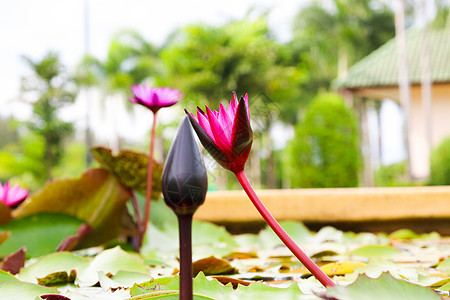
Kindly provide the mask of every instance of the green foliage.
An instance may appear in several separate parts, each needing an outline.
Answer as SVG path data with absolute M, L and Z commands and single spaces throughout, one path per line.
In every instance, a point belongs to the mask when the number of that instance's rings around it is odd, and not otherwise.
M 138 32 L 131 30 L 121 30 L 112 39 L 109 46 L 106 60 L 102 61 L 90 55 L 85 56 L 76 71 L 75 79 L 77 83 L 83 86 L 100 86 L 106 94 L 127 93 L 131 85 L 136 84 L 148 78 L 160 73 L 161 64 L 157 57 L 158 52 L 156 48 L 142 37 Z
M 27 135 L 19 137 L 19 141 L 16 143 L 11 143 L 0 149 L 0 180 L 5 181 L 11 180 L 13 183 L 28 187 L 33 190 L 37 189 L 44 183 L 46 179 L 45 175 L 46 173 L 44 164 L 42 162 L 45 150 L 45 146 L 43 137 L 36 134 L 31 133 Z
M 268 27 L 266 17 L 260 17 L 253 21 L 248 19 L 233 21 L 218 27 L 203 24 L 191 25 L 184 28 L 175 34 L 161 53 L 162 62 L 165 69 L 165 74 L 157 80 L 160 85 L 169 85 L 177 87 L 187 94 L 184 100 L 196 105 L 205 104 L 215 106 L 226 98 L 231 101 L 230 91 L 236 91 L 238 95 L 248 92 L 252 103 L 260 101 L 266 109 L 258 115 L 256 106 L 252 110 L 253 117 L 264 120 L 263 127 L 270 119 L 275 117 L 282 106 L 281 103 L 290 102 L 297 105 L 301 100 L 296 84 L 302 76 L 295 67 L 278 64 L 278 56 L 280 47 L 271 36 Z M 280 108 L 272 109 L 266 108 L 270 103 L 275 104 Z
M 41 61 L 34 61 L 26 57 L 24 59 L 33 72 L 31 76 L 22 79 L 22 89 L 25 95 L 32 99 L 33 107 L 33 114 L 31 120 L 27 122 L 27 126 L 32 133 L 42 137 L 44 142 L 44 152 L 41 158 L 45 171 L 44 175 L 47 180 L 52 177 L 51 170 L 59 163 L 64 152 L 63 142 L 73 131 L 73 124 L 62 121 L 58 116 L 59 109 L 69 103 L 73 102 L 76 94 L 70 78 L 65 74 L 64 69 L 60 62 L 57 54 L 49 52 Z
M 378 186 L 388 187 L 399 186 L 409 186 L 414 183 L 408 181 L 406 177 L 406 162 L 402 161 L 403 162 L 399 162 L 389 165 L 385 166 L 381 166 L 376 170 L 375 175 L 375 185 Z
M 304 120 L 295 127 L 296 133 L 294 139 L 290 142 L 288 152 L 288 163 L 290 170 L 290 177 L 292 186 L 309 188 L 318 187 L 353 187 L 358 185 L 358 172 L 360 164 L 360 156 L 358 140 L 358 128 L 354 113 L 346 106 L 342 97 L 335 94 L 323 94 L 315 98 L 305 113 Z
M 450 185 L 450 138 L 447 138 L 436 148 L 432 151 L 431 155 L 430 178 L 429 185 Z

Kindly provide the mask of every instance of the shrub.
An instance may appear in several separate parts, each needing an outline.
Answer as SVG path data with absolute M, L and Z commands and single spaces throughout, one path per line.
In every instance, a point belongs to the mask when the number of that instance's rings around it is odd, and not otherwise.
M 430 180 L 429 185 L 450 185 L 450 138 L 447 138 L 436 148 L 432 151 L 430 161 Z
M 375 171 L 375 185 L 378 186 L 383 187 L 406 186 L 411 186 L 414 184 L 407 177 L 406 171 L 407 167 L 406 161 L 400 161 L 402 162 L 397 162 L 389 165 L 381 166 Z
M 358 186 L 358 172 L 360 164 L 360 154 L 358 138 L 358 128 L 356 118 L 352 110 L 346 106 L 342 97 L 336 94 L 323 94 L 316 97 L 312 102 L 305 113 L 303 122 L 296 125 L 295 136 L 288 146 L 288 157 L 287 161 L 289 166 L 291 183 L 293 187 L 315 188 L 322 187 L 351 187 Z

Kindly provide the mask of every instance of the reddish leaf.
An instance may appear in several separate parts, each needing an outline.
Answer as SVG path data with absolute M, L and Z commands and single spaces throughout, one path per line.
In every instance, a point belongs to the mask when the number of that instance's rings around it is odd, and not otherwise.
M 0 269 L 8 272 L 14 275 L 18 274 L 21 268 L 25 266 L 26 256 L 25 251 L 26 251 L 25 247 L 21 248 L 15 252 L 7 256 L 2 262 Z
M 41 299 L 50 300 L 72 300 L 69 298 L 61 295 L 55 294 L 44 294 L 46 295 L 41 295 L 40 297 Z

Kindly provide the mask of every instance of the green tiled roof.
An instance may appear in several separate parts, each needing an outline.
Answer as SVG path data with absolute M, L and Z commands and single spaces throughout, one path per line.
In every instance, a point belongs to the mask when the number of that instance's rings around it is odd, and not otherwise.
M 351 67 L 346 77 L 341 79 L 337 79 L 332 83 L 337 88 L 358 88 L 377 87 L 394 86 L 398 85 L 398 70 L 397 47 L 395 37 Z M 450 82 L 450 27 L 440 29 L 430 30 L 429 39 L 431 74 L 433 83 L 439 83 Z M 408 62 L 410 81 L 413 84 L 419 84 L 421 80 L 421 56 L 423 41 L 423 36 L 421 31 L 417 30 L 409 30 L 407 33 L 407 46 Z

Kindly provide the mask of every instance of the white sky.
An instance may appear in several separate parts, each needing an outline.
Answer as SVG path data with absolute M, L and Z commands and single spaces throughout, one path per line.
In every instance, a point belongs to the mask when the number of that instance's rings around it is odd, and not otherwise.
M 19 94 L 20 77 L 27 74 L 27 69 L 20 56 L 25 55 L 35 59 L 40 59 L 50 50 L 57 51 L 65 65 L 70 69 L 80 61 L 85 49 L 84 26 L 84 16 L 85 0 L 0 0 L 0 116 L 12 114 L 23 119 L 29 116 L 30 106 L 15 102 Z M 250 7 L 254 7 L 258 12 L 270 8 L 269 25 L 279 40 L 284 41 L 290 38 L 291 20 L 301 7 L 306 5 L 311 0 L 229 0 L 225 1 L 203 0 L 178 1 L 172 0 L 87 0 L 89 5 L 90 52 L 101 59 L 105 57 L 111 37 L 120 29 L 127 28 L 135 29 L 151 42 L 159 45 L 163 43 L 168 34 L 177 28 L 190 23 L 203 22 L 210 24 L 221 24 L 232 18 L 243 18 Z M 132 133 L 135 141 L 144 140 L 150 124 L 148 113 L 145 109 L 135 108 L 135 117 L 130 119 L 121 102 L 116 99 L 111 99 L 116 103 L 109 106 L 103 118 L 97 118 L 100 112 L 99 103 L 93 103 L 91 124 L 95 129 L 98 138 L 109 139 L 116 129 L 123 136 Z M 80 127 L 84 126 L 86 106 L 80 99 L 72 110 L 65 112 L 66 119 L 73 121 Z M 398 160 L 394 152 L 394 157 L 388 158 L 388 162 Z M 121 123 L 114 122 L 113 119 L 121 119 Z M 172 114 L 169 109 L 165 114 Z M 394 137 L 394 142 L 399 139 Z
M 30 106 L 15 102 L 19 93 L 21 76 L 26 75 L 28 71 L 20 56 L 25 55 L 34 59 L 40 59 L 50 50 L 58 52 L 63 63 L 70 69 L 80 61 L 85 49 L 84 22 L 85 3 L 88 3 L 89 29 L 89 51 L 98 58 L 105 58 L 111 38 L 119 30 L 125 28 L 135 29 L 151 42 L 160 45 L 172 31 L 189 23 L 203 22 L 211 24 L 221 24 L 232 18 L 242 18 L 252 6 L 258 11 L 270 9 L 269 21 L 271 27 L 281 41 L 289 39 L 291 19 L 308 0 L 258 0 L 233 0 L 223 1 L 201 0 L 180 1 L 172 0 L 47 0 L 16 0 L 12 1 L 0 0 L 0 92 L 0 115 L 14 115 L 22 120 L 29 116 Z M 120 100 L 115 106 L 116 118 L 122 116 L 123 120 L 117 130 L 121 133 L 134 133 L 137 140 L 148 130 L 148 121 L 144 113 L 137 110 L 138 117 L 131 121 L 122 110 Z M 110 114 L 106 113 L 106 120 L 93 119 L 92 123 L 100 138 L 110 138 L 114 124 Z M 67 118 L 81 125 L 84 119 L 83 112 L 86 106 L 80 100 L 70 112 L 65 114 Z M 98 115 L 99 104 L 93 104 L 93 116 Z M 105 127 L 105 122 L 110 125 Z

